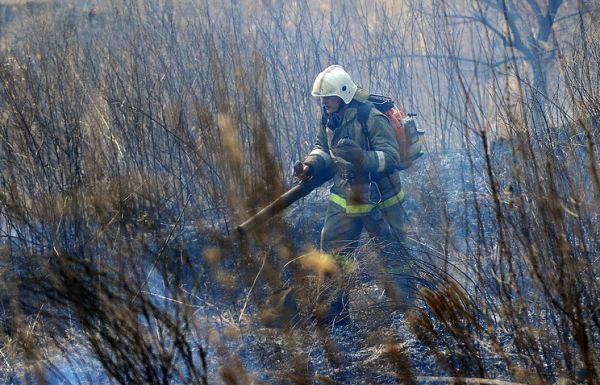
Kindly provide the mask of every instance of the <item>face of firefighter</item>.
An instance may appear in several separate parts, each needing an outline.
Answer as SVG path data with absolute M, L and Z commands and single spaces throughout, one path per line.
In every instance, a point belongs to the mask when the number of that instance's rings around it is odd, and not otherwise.
M 336 113 L 340 111 L 344 105 L 343 101 L 340 97 L 336 96 L 327 96 L 325 97 L 321 97 L 321 103 L 324 108 L 325 108 L 326 112 L 330 114 L 332 113 Z

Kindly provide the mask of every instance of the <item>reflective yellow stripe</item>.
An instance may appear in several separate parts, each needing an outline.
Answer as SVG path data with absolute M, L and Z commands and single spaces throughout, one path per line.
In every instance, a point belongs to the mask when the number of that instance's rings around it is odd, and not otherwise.
M 404 192 L 402 189 L 400 192 L 389 198 L 383 201 L 379 204 L 379 209 L 384 209 L 398 203 L 402 202 L 404 198 Z
M 334 193 L 331 193 L 330 200 L 346 210 L 346 214 L 362 214 L 370 212 L 376 206 L 373 204 L 365 204 L 351 205 L 347 204 L 346 200 L 340 196 Z M 381 209 L 384 209 L 393 205 L 401 202 L 404 198 L 404 192 L 402 189 L 400 192 L 389 198 L 381 202 L 377 207 Z
M 345 199 L 338 195 L 333 192 L 330 196 L 330 200 L 345 209 L 347 214 L 356 214 L 367 213 L 371 211 L 375 206 L 372 204 L 348 205 Z

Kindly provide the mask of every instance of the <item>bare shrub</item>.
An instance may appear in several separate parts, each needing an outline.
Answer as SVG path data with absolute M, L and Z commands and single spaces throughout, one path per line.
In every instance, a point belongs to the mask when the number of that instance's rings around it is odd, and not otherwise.
M 510 37 L 529 35 L 526 15 L 541 16 L 526 6 L 513 26 L 514 9 L 489 0 L 460 4 L 415 2 L 295 2 L 229 3 L 126 0 L 68 7 L 30 4 L 1 12 L 11 27 L 0 29 L 0 318 L 0 364 L 9 382 L 28 372 L 31 383 L 66 374 L 61 360 L 72 356 L 72 369 L 84 362 L 103 368 L 101 380 L 83 372 L 79 382 L 135 383 L 362 382 L 480 382 L 499 380 L 528 383 L 598 383 L 600 326 L 598 310 L 598 217 L 600 186 L 597 167 L 598 115 L 598 46 L 595 3 L 578 6 L 553 1 L 552 27 L 527 43 L 539 45 L 544 68 L 532 68 L 535 55 Z M 288 218 L 279 216 L 245 240 L 235 236 L 235 226 L 285 191 L 290 183 L 290 165 L 310 149 L 320 110 L 307 94 L 314 75 L 332 62 L 343 63 L 369 91 L 390 94 L 428 129 L 428 156 L 404 175 L 407 190 L 412 193 L 410 247 L 417 258 L 422 287 L 415 306 L 401 310 L 378 273 L 379 257 L 368 241 L 357 250 L 356 263 L 346 270 L 310 248 L 309 231 L 288 226 Z M 346 338 L 317 320 L 325 297 L 339 290 L 350 291 L 357 306 L 352 316 L 359 330 L 341 329 Z M 297 212 L 322 207 L 306 201 L 291 209 Z

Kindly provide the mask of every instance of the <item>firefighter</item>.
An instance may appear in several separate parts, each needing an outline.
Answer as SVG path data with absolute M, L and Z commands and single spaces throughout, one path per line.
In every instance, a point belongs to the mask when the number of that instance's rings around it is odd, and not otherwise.
M 348 255 L 355 247 L 363 229 L 371 236 L 400 245 L 404 244 L 405 213 L 402 206 L 404 195 L 397 167 L 400 161 L 399 147 L 394 130 L 386 117 L 375 108 L 371 107 L 365 127 L 357 120 L 358 107 L 366 101 L 369 93 L 357 86 L 341 65 L 331 65 L 317 75 L 312 88 L 312 95 L 319 98 L 323 111 L 322 124 L 318 131 L 315 147 L 302 163 L 302 167 L 294 168 L 295 177 L 305 179 L 332 171 L 334 175 L 320 243 L 321 251 L 338 256 Z M 330 305 L 333 313 L 347 309 L 347 296 L 340 296 Z M 407 270 L 397 261 L 383 261 L 391 269 Z M 391 257 L 402 259 L 397 255 Z

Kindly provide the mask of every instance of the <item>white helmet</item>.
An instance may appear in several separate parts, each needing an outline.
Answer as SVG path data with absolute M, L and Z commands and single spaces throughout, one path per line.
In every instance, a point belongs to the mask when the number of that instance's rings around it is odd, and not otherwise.
M 352 80 L 347 72 L 339 65 L 331 65 L 321 72 L 316 78 L 313 85 L 311 94 L 318 97 L 337 96 L 343 100 L 345 104 L 349 104 L 354 96 L 358 87 Z

